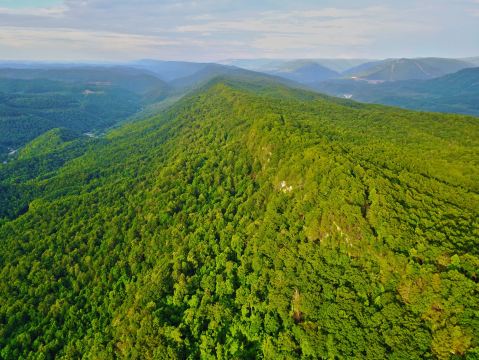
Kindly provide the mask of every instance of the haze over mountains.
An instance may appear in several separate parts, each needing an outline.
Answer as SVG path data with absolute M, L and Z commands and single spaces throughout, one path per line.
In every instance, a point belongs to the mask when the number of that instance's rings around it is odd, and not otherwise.
M 9 153 L 14 154 L 17 149 L 45 131 L 59 127 L 63 127 L 84 133 L 98 134 L 108 128 L 124 121 L 132 116 L 156 110 L 162 103 L 177 99 L 187 93 L 203 85 L 214 77 L 226 75 L 273 79 L 270 75 L 257 73 L 235 67 L 216 64 L 204 64 L 181 62 L 141 61 L 132 65 L 65 65 L 50 64 L 44 67 L 38 64 L 8 64 L 7 68 L 0 68 L 0 157 L 4 162 Z M 278 82 L 289 83 L 286 79 L 277 78 Z
M 419 110 L 469 114 L 479 116 L 479 67 L 465 69 L 437 78 L 425 80 L 408 80 L 375 84 L 370 82 L 357 80 L 335 80 L 319 82 L 311 86 L 321 92 L 335 96 L 351 98 L 360 101 L 384 104 Z
M 2 101 L 0 108 L 0 157 L 5 161 L 7 155 L 45 131 L 57 127 L 65 127 L 79 132 L 98 133 L 137 114 L 145 114 L 168 104 L 217 76 L 231 75 L 255 78 L 272 79 L 291 86 L 308 88 L 336 96 L 421 110 L 478 114 L 479 90 L 476 83 L 477 71 L 472 69 L 463 73 L 459 70 L 475 67 L 474 58 L 461 60 L 437 58 L 421 58 L 417 59 L 391 59 L 376 61 L 357 59 L 280 60 L 231 60 L 225 64 L 148 60 L 142 60 L 121 64 L 72 64 L 5 62 L 0 64 L 0 94 Z

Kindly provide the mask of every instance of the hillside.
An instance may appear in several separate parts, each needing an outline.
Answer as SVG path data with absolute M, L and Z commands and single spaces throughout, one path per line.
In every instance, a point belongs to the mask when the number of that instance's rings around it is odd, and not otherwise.
M 74 84 L 69 82 L 44 79 L 13 79 L 0 77 L 0 161 L 8 158 L 7 154 L 14 152 L 31 140 L 45 132 L 54 128 L 62 127 L 81 132 L 100 132 L 139 111 L 144 103 L 142 96 L 132 91 L 119 87 L 101 84 Z
M 359 101 L 384 104 L 419 110 L 469 114 L 479 116 L 479 68 L 470 68 L 438 78 L 429 80 L 415 80 L 391 82 L 379 84 L 370 84 L 364 81 L 344 80 L 328 81 L 310 85 L 319 91 L 335 96 L 343 97 L 347 96 Z
M 35 357 L 180 359 L 213 358 L 346 358 L 405 359 L 475 357 L 479 352 L 479 296 L 477 283 L 479 224 L 479 123 L 475 117 L 415 112 L 336 99 L 262 80 L 222 78 L 207 84 L 155 117 L 123 126 L 108 133 L 104 139 L 76 145 L 81 151 L 66 150 L 69 159 L 61 166 L 37 173 L 34 178 L 14 180 L 17 161 L 0 167 L 0 189 L 7 188 L 17 199 L 14 209 L 0 190 L 0 209 L 7 203 L 11 209 L 0 223 L 0 294 L 0 357 L 7 359 Z
M 472 63 L 460 60 L 440 58 L 419 58 L 409 59 L 404 58 L 400 59 L 390 59 L 363 64 L 356 68 L 353 68 L 343 73 L 344 76 L 351 77 L 356 77 L 370 80 L 391 81 L 395 81 L 415 79 L 430 79 L 446 75 L 470 67 L 475 67 Z

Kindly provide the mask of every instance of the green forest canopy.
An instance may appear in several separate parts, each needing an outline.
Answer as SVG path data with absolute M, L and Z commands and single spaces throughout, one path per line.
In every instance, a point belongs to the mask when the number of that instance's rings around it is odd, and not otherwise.
M 149 359 L 240 358 L 291 359 L 299 358 L 442 359 L 479 356 L 479 296 L 478 292 L 479 244 L 479 124 L 476 117 L 415 112 L 338 100 L 270 83 L 224 79 L 215 81 L 152 118 L 113 130 L 104 139 L 66 138 L 53 133 L 33 145 L 42 149 L 38 156 L 31 152 L 0 168 L 0 205 L 5 208 L 0 226 L 0 325 L 0 357 L 7 359 L 30 358 L 144 358 Z

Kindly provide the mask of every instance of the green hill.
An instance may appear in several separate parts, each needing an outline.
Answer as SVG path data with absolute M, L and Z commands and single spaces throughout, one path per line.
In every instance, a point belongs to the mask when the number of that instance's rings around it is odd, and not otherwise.
M 30 358 L 140 358 L 149 359 L 244 358 L 287 359 L 304 358 L 445 359 L 479 355 L 478 239 L 479 187 L 479 122 L 473 117 L 412 112 L 389 107 L 360 104 L 293 89 L 263 79 L 243 81 L 221 77 L 154 117 L 118 128 L 99 141 L 79 146 L 84 150 L 52 173 L 14 182 L 8 175 L 0 183 L 28 203 L 5 215 L 0 225 L 0 357 L 7 359 Z M 13 162 L 0 168 L 0 173 L 17 165 Z
M 69 129 L 61 128 L 55 128 L 44 133 L 30 142 L 24 147 L 20 150 L 18 155 L 20 159 L 33 157 L 48 153 L 57 149 L 67 143 L 78 138 L 81 135 Z
M 317 83 L 311 86 L 319 91 L 338 97 L 350 96 L 356 100 L 367 102 L 384 104 L 419 110 L 468 114 L 479 116 L 479 68 L 468 68 L 453 74 L 449 74 L 442 77 L 429 80 L 416 80 L 389 82 L 378 84 L 372 84 L 359 80 L 336 80 Z

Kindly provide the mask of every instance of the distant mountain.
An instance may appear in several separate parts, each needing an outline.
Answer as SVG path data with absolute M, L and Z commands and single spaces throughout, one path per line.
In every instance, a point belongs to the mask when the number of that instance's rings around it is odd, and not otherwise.
M 460 59 L 460 60 L 470 63 L 474 64 L 475 66 L 479 66 L 479 56 L 475 57 L 472 57 Z
M 200 63 L 177 61 L 171 61 L 151 60 L 148 59 L 144 60 L 140 60 L 129 64 L 134 67 L 147 70 L 157 75 L 163 80 L 168 82 L 176 79 L 186 77 L 192 75 L 197 72 L 202 70 L 211 65 L 212 64 L 206 63 Z
M 440 58 L 425 58 L 409 59 L 403 58 L 401 59 L 390 59 L 363 64 L 357 67 L 344 72 L 343 75 L 349 77 L 356 77 L 369 80 L 390 81 L 394 81 L 416 79 L 430 79 L 442 76 L 447 74 L 456 72 L 462 69 L 475 66 L 472 64 L 461 60 Z
M 281 82 L 280 78 L 282 74 L 275 74 L 272 72 L 260 72 L 232 65 L 213 63 L 202 63 L 175 61 L 147 60 L 140 60 L 129 65 L 148 71 L 167 82 L 172 94 L 180 94 L 192 90 L 205 84 L 215 77 L 222 76 L 238 76 L 252 78 L 256 78 L 275 79 Z M 285 81 L 292 85 L 291 82 Z
M 373 61 L 375 60 L 370 59 L 337 59 L 331 58 L 333 59 L 314 59 L 317 63 L 337 72 L 341 73 L 353 67 L 366 63 Z
M 313 82 L 326 80 L 340 77 L 339 73 L 328 68 L 313 61 L 299 61 L 289 62 L 284 64 L 276 70 L 266 71 L 269 74 L 278 76 L 304 84 L 308 84 Z
M 335 96 L 346 97 L 365 102 L 387 104 L 412 109 L 442 112 L 461 113 L 479 116 L 479 67 L 466 69 L 434 79 L 426 80 L 415 80 L 388 82 L 377 84 L 373 84 L 360 80 L 337 80 L 318 83 L 313 86 L 316 90 Z
M 169 83 L 170 87 L 178 92 L 182 93 L 193 90 L 204 85 L 216 77 L 222 77 L 226 76 L 231 77 L 240 77 L 244 79 L 273 81 L 297 87 L 301 87 L 300 84 L 294 83 L 293 81 L 269 74 L 252 71 L 244 69 L 234 66 L 230 66 L 218 64 L 209 64 L 199 71 L 189 76 L 177 79 Z
M 267 72 L 270 71 L 279 71 L 291 67 L 290 65 L 298 62 L 318 64 L 340 73 L 358 65 L 373 61 L 370 59 L 342 59 L 326 58 L 322 59 L 317 59 L 263 59 L 238 59 L 223 61 L 224 64 L 232 65 L 251 70 Z
M 273 59 L 234 59 L 230 60 L 226 60 L 219 63 L 226 65 L 234 66 L 249 70 L 258 71 L 268 71 L 277 69 L 283 64 L 291 60 Z
M 352 77 L 366 72 L 375 67 L 379 66 L 381 64 L 385 64 L 383 63 L 387 60 L 373 60 L 375 61 L 366 62 L 352 67 L 343 71 L 342 73 L 342 77 Z
M 144 70 L 121 66 L 73 66 L 71 67 L 39 68 L 29 68 L 25 69 L 11 68 L 0 68 L 0 78 L 25 79 L 45 79 L 85 85 L 110 86 L 124 89 L 142 95 L 159 88 L 163 89 L 165 96 L 169 86 L 162 80 L 153 74 Z
M 241 60 L 230 60 L 229 64 L 248 69 L 283 77 L 303 84 L 307 84 L 332 79 L 344 77 L 348 78 L 352 77 L 375 81 L 394 81 L 416 79 L 430 79 L 458 71 L 462 69 L 475 66 L 472 62 L 454 59 L 438 58 L 427 58 L 407 59 L 398 59 L 376 60 L 372 61 L 357 59 L 319 59 L 297 60 L 261 59 Z

